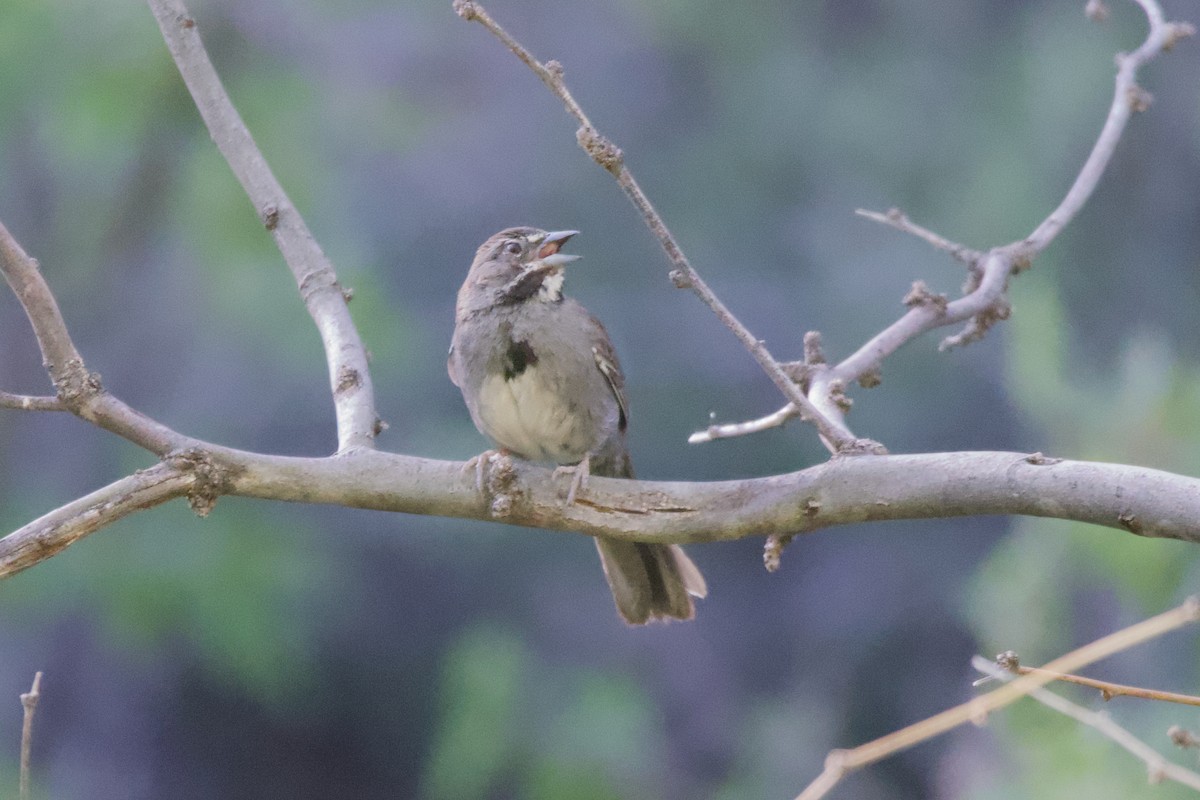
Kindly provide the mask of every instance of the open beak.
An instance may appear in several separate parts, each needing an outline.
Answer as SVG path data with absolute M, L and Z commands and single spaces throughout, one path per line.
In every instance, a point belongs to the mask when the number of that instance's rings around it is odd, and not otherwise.
M 566 230 L 548 233 L 543 240 L 542 244 L 537 253 L 537 263 L 551 267 L 561 267 L 580 259 L 580 256 L 564 254 L 559 252 L 562 245 L 573 236 L 578 234 L 578 231 Z

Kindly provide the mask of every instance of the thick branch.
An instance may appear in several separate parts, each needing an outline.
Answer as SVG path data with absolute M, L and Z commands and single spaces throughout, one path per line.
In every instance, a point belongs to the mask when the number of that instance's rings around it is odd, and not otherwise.
M 205 466 L 197 481 L 212 498 L 222 494 L 484 520 L 630 540 L 685 543 L 810 532 L 837 525 L 874 521 L 1000 514 L 1034 515 L 1088 522 L 1146 536 L 1200 542 L 1200 480 L 1140 467 L 1050 459 L 1007 452 L 970 452 L 835 459 L 799 472 L 747 480 L 697 483 L 616 480 L 594 476 L 575 505 L 563 504 L 564 485 L 542 467 L 504 458 L 489 468 L 483 494 L 476 489 L 474 474 L 461 464 L 372 451 L 331 458 L 290 458 L 213 447 L 128 478 L 60 509 L 0 540 L 0 577 L 33 565 L 83 535 L 135 509 L 199 490 L 191 480 L 193 464 Z
M 755 337 L 743 323 L 737 319 L 693 268 L 673 235 L 625 164 L 622 151 L 597 131 L 564 83 L 562 65 L 555 61 L 541 63 L 493 19 L 479 3 L 472 0 L 454 0 L 455 11 L 463 18 L 480 22 L 538 76 L 580 125 L 576 139 L 591 158 L 612 175 L 660 243 L 674 268 L 670 278 L 680 288 L 690 288 L 736 336 L 791 404 L 802 410 L 800 415 L 813 423 L 829 448 L 835 452 L 863 447 L 839 418 L 829 416 L 805 395 L 769 351 L 763 341 Z
M 212 137 L 275 240 L 298 285 L 303 300 L 320 333 L 326 355 L 337 418 L 339 452 L 372 447 L 379 424 L 366 352 L 353 322 L 333 267 L 270 169 L 225 90 L 203 46 L 196 25 L 181 0 L 149 0 L 168 47 Z

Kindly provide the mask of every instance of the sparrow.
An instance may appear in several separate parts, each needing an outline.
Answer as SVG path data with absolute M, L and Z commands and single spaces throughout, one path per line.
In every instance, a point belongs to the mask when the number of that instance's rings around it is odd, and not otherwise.
M 625 438 L 629 416 L 622 371 L 605 327 L 579 303 L 563 294 L 564 267 L 580 258 L 559 251 L 577 231 L 546 231 L 529 227 L 513 227 L 494 234 L 479 247 L 456 300 L 456 319 L 448 363 L 449 378 L 459 387 L 475 426 L 501 450 L 525 460 L 557 464 L 556 472 L 574 473 L 566 501 L 572 504 L 589 474 L 620 478 L 635 477 Z M 619 614 L 629 625 L 658 619 L 691 619 L 694 615 L 693 597 L 702 598 L 708 594 L 703 575 L 679 546 L 629 542 L 596 536 L 596 547 Z

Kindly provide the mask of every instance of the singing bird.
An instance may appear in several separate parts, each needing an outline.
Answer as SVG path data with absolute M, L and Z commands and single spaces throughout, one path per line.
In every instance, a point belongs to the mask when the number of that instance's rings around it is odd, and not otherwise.
M 621 478 L 635 477 L 626 442 L 628 411 L 620 365 L 606 330 L 581 304 L 563 294 L 564 268 L 579 258 L 559 251 L 576 232 L 517 227 L 500 231 L 481 244 L 457 297 L 456 321 L 448 363 L 450 378 L 460 389 L 475 426 L 500 449 L 523 459 L 553 463 L 574 473 L 567 500 L 571 504 L 589 474 Z M 705 598 L 707 590 L 702 574 L 679 546 L 628 542 L 598 536 L 595 543 L 620 616 L 631 625 L 658 619 L 691 619 L 694 614 L 693 597 Z

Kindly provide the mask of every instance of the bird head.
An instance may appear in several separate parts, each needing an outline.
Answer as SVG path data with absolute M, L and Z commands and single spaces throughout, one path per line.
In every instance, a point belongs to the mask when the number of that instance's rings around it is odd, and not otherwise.
M 554 302 L 560 301 L 564 267 L 581 257 L 562 253 L 560 249 L 566 241 L 579 232 L 570 230 L 549 232 L 531 227 L 517 227 L 504 230 L 490 237 L 478 249 L 466 283 L 494 304 L 510 304 L 532 299 Z

